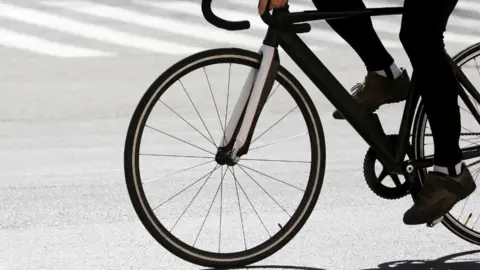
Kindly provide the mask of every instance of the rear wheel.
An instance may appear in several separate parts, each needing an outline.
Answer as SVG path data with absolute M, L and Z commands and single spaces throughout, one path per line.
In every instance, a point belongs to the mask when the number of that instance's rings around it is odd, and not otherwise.
M 475 192 L 464 200 L 459 202 L 444 218 L 442 222 L 449 230 L 466 241 L 480 245 L 480 197 L 478 192 Z M 412 142 L 414 150 L 415 159 L 419 159 L 425 156 L 433 155 L 433 139 L 423 104 L 419 103 L 414 121 Z M 458 66 L 459 66 L 476 89 L 480 89 L 480 59 L 476 59 L 480 56 L 480 44 L 476 44 L 468 48 L 456 55 L 453 59 Z M 461 126 L 460 147 L 463 148 L 480 145 L 480 123 L 477 122 L 463 100 L 459 96 L 458 103 L 460 108 L 461 120 Z M 464 160 L 476 182 L 479 177 L 480 171 L 480 157 Z M 480 113 L 480 101 L 466 91 L 469 100 L 473 103 L 477 113 Z M 419 177 L 422 184 L 428 171 L 424 169 L 419 172 Z
M 229 119 L 249 71 L 260 67 L 261 58 L 260 54 L 238 49 L 215 49 L 190 56 L 171 67 L 155 81 L 142 98 L 131 120 L 125 144 L 124 163 L 126 182 L 131 200 L 138 216 L 149 233 L 164 247 L 177 256 L 192 263 L 209 267 L 240 267 L 262 260 L 280 249 L 298 233 L 307 220 L 315 206 L 322 186 L 325 166 L 325 146 L 323 130 L 316 110 L 306 91 L 288 71 L 280 67 L 272 90 L 263 109 L 254 133 L 249 152 L 234 166 L 220 165 L 215 162 L 215 155 Z

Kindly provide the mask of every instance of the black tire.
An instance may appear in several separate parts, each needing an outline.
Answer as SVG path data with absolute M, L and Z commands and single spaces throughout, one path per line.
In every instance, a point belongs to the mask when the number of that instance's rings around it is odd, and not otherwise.
M 173 254 L 185 260 L 198 265 L 209 267 L 240 267 L 257 262 L 273 254 L 289 242 L 301 229 L 309 217 L 318 199 L 323 182 L 325 167 L 325 146 L 323 130 L 320 119 L 313 103 L 305 90 L 292 74 L 280 66 L 276 80 L 285 87 L 297 104 L 307 124 L 311 147 L 311 170 L 306 190 L 298 207 L 290 220 L 271 238 L 265 242 L 253 248 L 244 251 L 232 253 L 212 253 L 197 249 L 186 244 L 171 234 L 156 218 L 146 199 L 141 183 L 139 171 L 138 153 L 144 127 L 151 110 L 164 92 L 176 81 L 183 76 L 196 69 L 219 63 L 234 63 L 256 68 L 260 68 L 261 56 L 257 53 L 240 49 L 217 49 L 204 51 L 193 55 L 179 62 L 171 67 L 150 86 L 139 103 L 134 113 L 129 126 L 125 144 L 124 165 L 126 183 L 132 204 L 139 218 L 152 237 Z
M 424 137 L 424 132 L 427 119 L 423 104 L 420 99 L 414 118 L 412 134 L 412 145 L 414 149 L 414 158 L 418 159 L 423 157 Z M 480 233 L 464 226 L 449 213 L 443 218 L 442 224 L 450 231 L 459 237 L 473 244 L 480 245 Z M 455 55 L 452 59 L 460 67 L 474 57 L 480 55 L 480 42 L 467 48 Z M 419 179 L 422 185 L 426 175 L 426 170 L 424 169 L 418 172 Z M 480 103 L 480 99 L 476 101 Z

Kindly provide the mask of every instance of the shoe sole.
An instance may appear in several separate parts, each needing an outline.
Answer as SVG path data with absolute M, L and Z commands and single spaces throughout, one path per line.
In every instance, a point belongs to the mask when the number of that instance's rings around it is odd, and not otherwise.
M 409 219 L 403 219 L 404 224 L 409 225 L 420 225 L 428 223 L 438 219 L 446 214 L 437 214 L 427 218 L 426 215 L 417 216 L 417 217 Z M 430 207 L 433 208 L 433 212 L 439 213 L 439 209 L 446 209 L 442 212 L 448 213 L 453 207 L 457 202 L 453 201 L 450 205 L 446 205 L 444 198 L 435 204 Z
M 337 110 L 332 113 L 332 117 L 337 120 L 345 120 L 345 119 L 341 113 Z M 392 102 L 385 103 L 377 107 L 372 111 L 368 113 L 374 113 L 382 106 L 387 105 L 400 103 L 407 100 L 405 100 L 405 99 L 403 100 Z M 340 116 L 338 117 L 335 116 L 335 112 L 338 112 Z

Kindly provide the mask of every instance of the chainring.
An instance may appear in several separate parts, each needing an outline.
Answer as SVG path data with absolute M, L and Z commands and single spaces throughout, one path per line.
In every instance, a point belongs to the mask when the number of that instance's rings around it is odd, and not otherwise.
M 375 169 L 375 164 L 378 159 L 375 151 L 370 147 L 365 157 L 363 166 L 364 174 L 365 179 L 369 188 L 378 196 L 382 198 L 390 200 L 399 199 L 409 194 L 409 185 L 404 176 L 403 178 L 404 182 L 402 183 L 398 174 L 388 174 L 383 168 L 381 173 L 377 176 Z M 386 186 L 383 182 L 388 176 L 395 185 L 394 187 Z M 397 135 L 388 135 L 387 137 L 395 143 L 396 143 L 397 139 Z

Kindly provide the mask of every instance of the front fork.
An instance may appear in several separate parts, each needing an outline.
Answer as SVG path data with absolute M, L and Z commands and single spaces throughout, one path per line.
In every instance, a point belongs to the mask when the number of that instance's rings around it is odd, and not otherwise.
M 259 69 L 253 68 L 251 69 L 227 126 L 216 155 L 216 161 L 221 165 L 228 165 L 232 166 L 237 163 L 241 156 L 247 153 L 250 145 L 257 121 L 271 91 L 280 65 L 278 50 L 275 46 L 262 45 L 259 52 L 262 56 L 261 63 Z

